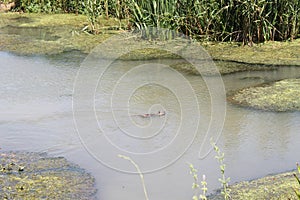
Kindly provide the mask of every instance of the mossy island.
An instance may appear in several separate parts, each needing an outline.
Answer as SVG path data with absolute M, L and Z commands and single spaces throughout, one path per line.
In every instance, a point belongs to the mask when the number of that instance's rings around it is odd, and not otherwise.
M 20 152 L 8 152 L 0 151 L 1 167 L 0 172 L 1 176 L 0 185 L 1 185 L 0 192 L 0 198 L 3 199 L 86 199 L 84 200 L 96 199 L 95 179 L 88 173 L 85 170 L 61 157 L 50 157 L 44 153 Z
M 246 107 L 249 107 L 262 110 L 271 111 L 281 112 L 290 111 L 300 111 L 300 103 L 299 99 L 300 95 L 300 79 L 286 79 L 284 80 L 278 81 L 266 84 L 256 86 L 242 89 L 234 92 L 233 94 L 229 95 L 228 100 L 232 103 Z
M 300 187 L 297 181 L 294 176 L 297 172 L 292 170 L 291 172 L 287 172 L 279 174 L 274 175 L 270 175 L 265 177 L 254 180 L 249 181 L 245 181 L 235 184 L 234 184 L 229 187 L 231 190 L 230 194 L 232 199 L 237 200 L 267 200 L 265 199 L 272 200 L 284 200 L 286 199 L 295 200 L 299 199 L 293 189 Z M 207 198 L 210 200 L 220 200 L 224 199 L 220 192 Z

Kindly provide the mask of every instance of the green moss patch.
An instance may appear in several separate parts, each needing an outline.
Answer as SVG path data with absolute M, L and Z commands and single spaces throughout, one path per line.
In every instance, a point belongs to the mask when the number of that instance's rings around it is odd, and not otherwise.
M 300 79 L 287 79 L 279 81 L 273 83 L 256 86 L 242 89 L 233 93 L 233 94 L 229 95 L 228 100 L 233 103 L 238 105 L 250 107 L 258 109 L 273 111 L 300 111 Z
M 294 172 L 281 173 L 283 174 L 273 175 L 267 176 L 256 180 L 248 181 L 241 182 L 234 185 L 230 186 L 231 191 L 230 196 L 231 194 L 231 199 L 238 200 L 288 200 L 286 199 L 295 200 L 299 199 L 295 194 L 294 189 L 298 189 L 299 185 L 297 181 L 293 175 Z M 218 194 L 212 196 L 207 199 L 214 200 L 220 200 L 224 198 L 222 196 L 219 191 Z
M 0 174 L 1 178 L 0 181 L 0 199 L 87 199 L 95 199 L 96 190 L 94 187 L 95 181 L 92 176 L 76 165 L 69 162 L 64 157 L 51 158 L 44 154 L 17 152 L 1 152 L 0 157 L 1 161 L 0 166 Z
M 236 61 L 246 63 L 258 64 L 277 65 L 299 65 L 300 57 L 300 39 L 297 39 L 291 42 L 267 42 L 263 44 L 254 45 L 253 47 L 243 46 L 239 43 L 203 43 L 203 45 L 213 58 L 216 58 L 227 61 Z
M 118 22 L 118 20 L 111 18 L 107 20 L 103 18 L 99 19 L 100 34 L 96 35 L 86 34 L 83 30 L 88 24 L 87 17 L 83 15 L 67 14 L 50 14 L 10 13 L 2 13 L 0 21 L 0 50 L 14 52 L 18 54 L 57 54 L 66 51 L 77 50 L 88 53 L 98 45 L 111 36 L 123 32 L 118 28 L 126 26 L 127 21 Z M 212 57 L 214 59 L 228 61 L 235 61 L 243 63 L 274 65 L 299 65 L 300 55 L 300 39 L 292 42 L 269 42 L 251 47 L 242 45 L 238 43 L 197 43 L 199 48 L 204 47 Z M 169 53 L 147 48 L 149 41 L 135 40 L 133 45 L 141 46 L 147 49 L 133 52 L 122 57 L 122 59 L 132 60 L 141 59 L 170 58 L 178 58 Z M 220 65 L 220 72 L 223 74 L 240 71 L 244 71 L 246 66 L 232 66 L 228 63 L 224 66 Z M 246 70 L 257 70 L 256 65 L 250 65 Z M 189 67 L 181 66 L 185 70 L 190 71 Z M 115 50 L 120 48 L 120 52 L 123 47 L 114 47 Z M 192 55 L 192 57 L 197 57 L 197 55 Z
M 86 16 L 69 14 L 32 14 L 24 13 L 20 14 L 16 13 L 1 13 L 0 28 L 0 50 L 13 52 L 19 54 L 25 55 L 38 54 L 57 54 L 66 51 L 73 50 L 77 50 L 88 53 L 97 45 L 99 44 L 109 37 L 117 32 L 116 30 L 108 30 L 107 26 L 109 23 L 112 27 L 120 24 L 119 22 L 113 19 L 106 20 L 102 18 L 100 21 L 101 27 L 101 34 L 97 35 L 86 34 L 82 29 L 88 25 Z

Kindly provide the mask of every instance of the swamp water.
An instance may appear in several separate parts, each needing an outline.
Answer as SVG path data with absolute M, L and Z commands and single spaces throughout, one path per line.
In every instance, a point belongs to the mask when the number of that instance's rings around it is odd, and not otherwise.
M 96 115 L 100 125 L 111 142 L 127 152 L 136 152 L 147 157 L 147 152 L 154 152 L 158 149 L 163 150 L 166 145 L 172 143 L 172 139 L 178 137 L 177 133 L 180 123 L 184 121 L 188 127 L 194 127 L 195 119 L 195 109 L 199 109 L 200 117 L 199 128 L 191 146 L 182 154 L 181 150 L 189 142 L 191 135 L 187 133 L 187 137 L 180 135 L 183 146 L 178 146 L 179 151 L 175 148 L 162 156 L 158 156 L 154 165 L 152 158 L 141 163 L 137 162 L 142 171 L 157 168 L 156 163 L 168 163 L 161 166 L 160 170 L 149 172 L 144 175 L 145 183 L 150 199 L 172 199 L 176 200 L 191 199 L 193 192 L 191 188 L 193 180 L 189 172 L 189 163 L 193 164 L 198 170 L 199 178 L 205 173 L 210 193 L 221 186 L 218 180 L 220 176 L 219 168 L 214 151 L 204 158 L 198 159 L 199 150 L 210 121 L 211 111 L 207 86 L 200 76 L 183 76 L 192 85 L 198 99 L 197 107 L 188 107 L 186 112 L 192 114 L 187 118 L 181 118 L 182 111 L 179 106 L 193 104 L 195 99 L 184 91 L 177 90 L 176 96 L 170 89 L 154 84 L 146 84 L 136 88 L 136 83 L 143 80 L 161 79 L 162 75 L 165 80 L 171 79 L 171 71 L 157 71 L 150 74 L 142 70 L 129 79 L 123 77 L 132 67 L 147 63 L 139 61 L 121 61 L 116 63 L 105 72 L 95 91 L 94 101 Z M 14 150 L 40 152 L 46 152 L 51 156 L 63 156 L 84 168 L 95 177 L 98 191 L 98 198 L 106 200 L 123 199 L 141 200 L 145 198 L 140 178 L 137 174 L 128 173 L 119 171 L 136 171 L 129 162 L 117 157 L 110 147 L 100 146 L 96 147 L 107 156 L 102 163 L 96 159 L 94 153 L 86 151 L 79 137 L 87 137 L 97 145 L 98 135 L 88 134 L 93 131 L 88 117 L 81 120 L 81 125 L 86 126 L 86 133 L 78 133 L 78 122 L 76 130 L 72 108 L 73 85 L 81 62 L 85 57 L 75 52 L 65 56 L 37 57 L 24 57 L 1 52 L 0 75 L 0 111 L 0 146 L 4 151 Z M 218 141 L 218 145 L 225 154 L 225 161 L 227 165 L 226 175 L 231 178 L 231 183 L 252 179 L 275 173 L 286 171 L 295 168 L 295 163 L 299 162 L 300 152 L 300 112 L 281 113 L 265 112 L 237 107 L 227 104 L 225 121 L 223 130 Z M 229 91 L 265 82 L 299 76 L 300 68 L 290 67 L 284 67 L 275 71 L 253 72 L 244 72 L 222 76 L 226 91 Z M 156 112 L 160 109 L 167 110 L 167 116 L 155 117 L 151 120 L 135 115 L 150 112 Z M 160 60 L 159 63 L 172 64 L 177 60 Z M 135 127 L 144 127 L 144 132 L 136 132 Z M 169 158 L 176 158 L 180 154 L 176 162 L 169 163 Z M 174 83 L 174 88 L 180 88 L 182 82 Z M 136 143 L 135 138 L 143 138 L 141 143 Z M 114 98 L 110 98 L 112 91 L 116 91 Z M 90 66 L 91 74 L 97 69 Z M 110 108 L 112 100 L 114 117 Z M 123 87 L 117 90 L 116 84 Z M 180 102 L 176 97 L 182 95 Z M 123 78 L 121 83 L 115 82 Z M 216 77 L 210 76 L 211 81 Z M 111 165 L 114 169 L 105 165 Z

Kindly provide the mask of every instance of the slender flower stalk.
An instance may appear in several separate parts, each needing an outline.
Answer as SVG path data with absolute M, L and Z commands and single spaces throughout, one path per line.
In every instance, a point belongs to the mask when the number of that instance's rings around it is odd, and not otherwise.
M 217 155 L 214 157 L 218 160 L 220 168 L 221 174 L 222 175 L 220 179 L 219 177 L 219 182 L 221 183 L 222 187 L 222 192 L 221 192 L 224 197 L 225 200 L 227 200 L 231 199 L 230 192 L 231 191 L 229 187 L 228 189 L 228 183 L 230 182 L 230 178 L 226 178 L 225 173 L 226 166 L 224 162 L 224 155 L 225 155 L 216 144 L 211 141 L 211 143 Z

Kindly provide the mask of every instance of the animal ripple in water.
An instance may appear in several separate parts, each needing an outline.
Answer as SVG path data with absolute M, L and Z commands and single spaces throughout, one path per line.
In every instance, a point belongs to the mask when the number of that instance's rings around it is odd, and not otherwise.
M 95 181 L 93 177 L 78 166 L 69 162 L 64 157 L 59 157 L 51 158 L 45 154 L 21 152 L 0 152 L 0 185 L 0 199 L 87 199 L 95 199 L 96 192 L 95 185 Z

